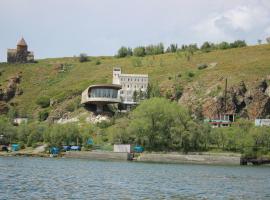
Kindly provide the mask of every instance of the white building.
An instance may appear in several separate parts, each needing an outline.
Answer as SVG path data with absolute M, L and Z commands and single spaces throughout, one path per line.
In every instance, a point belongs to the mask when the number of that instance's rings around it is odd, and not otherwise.
M 125 109 L 129 110 L 131 106 L 137 104 L 138 100 L 134 98 L 134 92 L 136 91 L 137 94 L 141 94 L 145 95 L 147 91 L 148 83 L 148 74 L 122 74 L 121 72 L 121 68 L 114 68 L 113 71 L 113 79 L 112 84 L 117 84 L 122 86 L 122 89 L 118 92 L 120 92 L 120 96 L 123 106 L 124 104 Z
M 270 126 L 270 119 L 255 119 L 255 126 Z

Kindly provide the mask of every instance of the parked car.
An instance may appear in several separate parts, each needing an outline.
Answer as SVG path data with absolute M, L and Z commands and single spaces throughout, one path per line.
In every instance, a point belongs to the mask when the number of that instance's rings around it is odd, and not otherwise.
M 79 146 L 71 146 L 70 149 L 72 151 L 81 151 L 81 147 Z

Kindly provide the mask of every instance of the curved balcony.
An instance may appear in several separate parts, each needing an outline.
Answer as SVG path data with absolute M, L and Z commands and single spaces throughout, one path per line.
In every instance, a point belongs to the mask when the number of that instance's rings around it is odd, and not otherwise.
M 90 104 L 103 105 L 113 103 L 120 103 L 121 101 L 117 91 L 121 89 L 121 85 L 109 84 L 103 84 L 101 85 L 93 85 L 89 86 L 86 90 L 83 91 L 82 96 L 81 103 L 83 104 L 92 103 Z

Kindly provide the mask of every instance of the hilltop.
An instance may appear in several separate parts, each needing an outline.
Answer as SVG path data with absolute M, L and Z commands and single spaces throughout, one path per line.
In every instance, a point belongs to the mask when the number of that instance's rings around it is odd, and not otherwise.
M 170 97 L 175 84 L 180 84 L 183 89 L 183 94 L 180 103 L 191 106 L 200 105 L 209 98 L 214 98 L 222 95 L 224 90 L 225 78 L 228 78 L 228 87 L 236 85 L 243 81 L 246 88 L 252 88 L 264 78 L 267 84 L 270 73 L 270 45 L 259 45 L 240 48 L 213 51 L 206 53 L 198 51 L 188 60 L 182 52 L 140 57 L 133 57 L 120 58 L 104 56 L 100 57 L 89 57 L 89 61 L 81 63 L 78 57 L 43 59 L 37 61 L 37 63 L 19 64 L 14 64 L 0 63 L 0 70 L 1 74 L 0 81 L 3 96 L 8 88 L 14 88 L 13 95 L 4 101 L 1 101 L 1 112 L 6 113 L 8 105 L 10 112 L 16 112 L 18 116 L 22 117 L 26 116 L 34 119 L 38 119 L 38 113 L 45 110 L 52 116 L 57 115 L 61 117 L 67 113 L 80 113 L 83 109 L 80 105 L 81 92 L 88 86 L 92 84 L 107 83 L 111 83 L 113 67 L 121 67 L 123 72 L 128 73 L 149 73 L 150 83 L 159 85 L 164 96 Z M 47 97 L 51 100 L 49 108 L 42 108 L 36 102 L 42 97 Z M 206 69 L 198 69 L 199 65 L 207 65 Z

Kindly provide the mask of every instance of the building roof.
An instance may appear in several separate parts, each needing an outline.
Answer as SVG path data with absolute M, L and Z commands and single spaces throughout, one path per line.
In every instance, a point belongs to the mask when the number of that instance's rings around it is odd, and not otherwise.
M 121 74 L 118 76 L 123 77 L 141 77 L 148 78 L 148 74 Z
M 22 39 L 17 43 L 17 46 L 27 46 L 26 42 L 25 42 L 24 38 L 20 38 Z
M 120 89 L 123 87 L 121 85 L 113 84 L 100 84 L 96 85 L 92 85 L 87 88 L 109 88 L 116 89 Z

